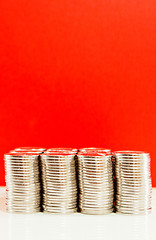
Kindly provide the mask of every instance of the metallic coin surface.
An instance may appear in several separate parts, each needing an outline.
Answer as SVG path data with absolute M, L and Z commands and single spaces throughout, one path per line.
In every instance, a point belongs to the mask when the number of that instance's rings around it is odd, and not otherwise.
M 124 151 L 114 152 L 115 162 L 115 167 L 116 189 L 116 212 L 128 214 L 146 214 L 150 212 L 151 208 L 151 200 L 152 186 L 151 182 L 150 161 L 150 156 L 148 153 L 140 152 Z
M 41 157 L 42 172 L 43 186 L 43 208 L 44 212 L 55 213 L 71 213 L 76 211 L 77 207 L 77 189 L 75 163 L 75 150 L 70 149 L 65 150 L 61 149 L 57 150 L 53 149 L 48 149 Z
M 101 152 L 95 150 L 93 151 L 91 150 L 87 151 L 82 149 L 78 155 L 78 168 L 79 190 L 79 208 L 81 213 L 90 214 L 107 214 L 112 212 L 113 210 L 114 189 L 113 184 L 112 157 L 109 151 L 104 151 L 101 155 Z
M 39 171 L 39 156 L 40 152 L 34 150 L 34 152 L 29 149 L 26 150 L 22 149 L 19 149 L 12 151 L 8 154 L 4 155 L 6 175 L 5 180 L 6 178 L 6 188 L 7 186 L 6 196 L 7 196 L 6 200 L 8 212 L 30 213 L 39 212 L 41 207 L 41 196 L 40 192 L 41 188 L 40 186 Z

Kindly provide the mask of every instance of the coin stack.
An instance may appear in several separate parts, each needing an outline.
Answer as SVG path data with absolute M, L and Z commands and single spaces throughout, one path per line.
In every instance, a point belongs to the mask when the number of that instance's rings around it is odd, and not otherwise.
M 60 149 L 59 151 L 56 151 L 56 149 L 51 149 L 44 153 L 41 158 L 42 162 L 43 182 L 43 211 L 45 212 L 58 213 L 71 213 L 76 212 L 77 208 L 77 189 L 76 180 L 75 161 L 74 156 L 75 158 L 75 151 L 73 150 L 64 150 Z
M 103 151 L 102 153 L 101 153 L 97 151 L 90 151 L 92 150 L 86 151 L 88 150 L 84 151 L 81 150 L 78 154 L 79 177 L 79 204 L 80 212 L 88 214 L 104 214 L 111 213 L 113 210 L 113 197 L 114 193 L 113 184 L 113 180 L 112 163 L 111 154 Z
M 124 151 L 119 152 L 115 152 L 116 164 L 115 166 L 116 170 L 116 207 L 116 211 L 121 213 L 132 214 L 145 214 L 151 212 L 151 202 L 152 186 L 151 182 L 150 163 L 150 154 L 142 152 Z
M 19 152 L 15 150 L 9 153 L 4 155 L 5 163 L 6 177 L 7 199 L 7 206 L 8 212 L 12 212 L 31 213 L 40 211 L 40 189 L 39 166 L 39 152 L 30 152 L 24 151 L 23 149 Z

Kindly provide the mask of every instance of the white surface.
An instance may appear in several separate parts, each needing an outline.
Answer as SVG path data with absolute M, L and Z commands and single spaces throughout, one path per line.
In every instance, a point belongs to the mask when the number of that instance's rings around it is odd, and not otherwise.
M 59 239 L 70 240 L 83 240 L 81 239 L 97 240 L 156 240 L 156 187 L 153 191 L 153 205 L 152 214 L 145 216 L 137 216 L 116 214 L 112 213 L 113 214 L 99 216 L 91 215 L 84 215 L 79 213 L 68 215 L 60 215 L 46 214 L 40 213 L 28 215 L 20 214 L 10 214 L 6 212 L 5 207 L 5 188 L 0 188 L 0 239 L 3 240 L 50 240 L 55 240 Z

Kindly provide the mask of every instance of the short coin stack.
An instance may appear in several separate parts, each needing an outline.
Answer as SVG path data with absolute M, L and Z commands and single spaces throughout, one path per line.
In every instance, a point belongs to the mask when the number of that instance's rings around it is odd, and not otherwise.
M 6 177 L 7 197 L 7 206 L 8 212 L 12 212 L 31 213 L 40 211 L 40 190 L 39 169 L 39 163 L 38 159 L 41 152 L 36 149 L 36 152 L 31 149 L 24 150 L 26 149 L 23 148 L 12 151 L 4 156 L 5 160 Z
M 116 170 L 116 207 L 116 211 L 121 213 L 138 214 L 145 214 L 151 211 L 151 200 L 152 186 L 151 182 L 150 163 L 150 155 L 147 153 L 139 152 L 125 151 L 115 152 L 116 164 L 115 166 Z
M 111 157 L 110 150 L 103 151 L 94 149 L 88 149 L 84 150 L 82 149 L 78 154 L 79 177 L 79 204 L 80 212 L 88 214 L 105 214 L 113 212 L 113 203 L 114 195 L 113 182 L 112 161 Z
M 43 154 L 41 160 L 42 164 L 43 182 L 43 212 L 60 213 L 72 213 L 77 211 L 77 187 L 76 182 L 75 159 L 75 152 L 74 150 L 62 149 L 49 149 L 48 151 Z

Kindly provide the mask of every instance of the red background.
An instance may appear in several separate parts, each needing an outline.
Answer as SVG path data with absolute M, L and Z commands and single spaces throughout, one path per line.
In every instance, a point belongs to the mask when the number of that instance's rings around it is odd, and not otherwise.
M 156 0 L 150 0 L 45 0 L 0 0 L 0 90 L 0 185 L 5 185 L 3 154 L 16 147 L 23 146 L 64 147 L 83 147 L 91 146 L 111 148 L 115 150 L 144 150 L 151 153 L 153 186 L 156 186 L 156 145 L 156 115 L 155 111 L 156 93 Z

